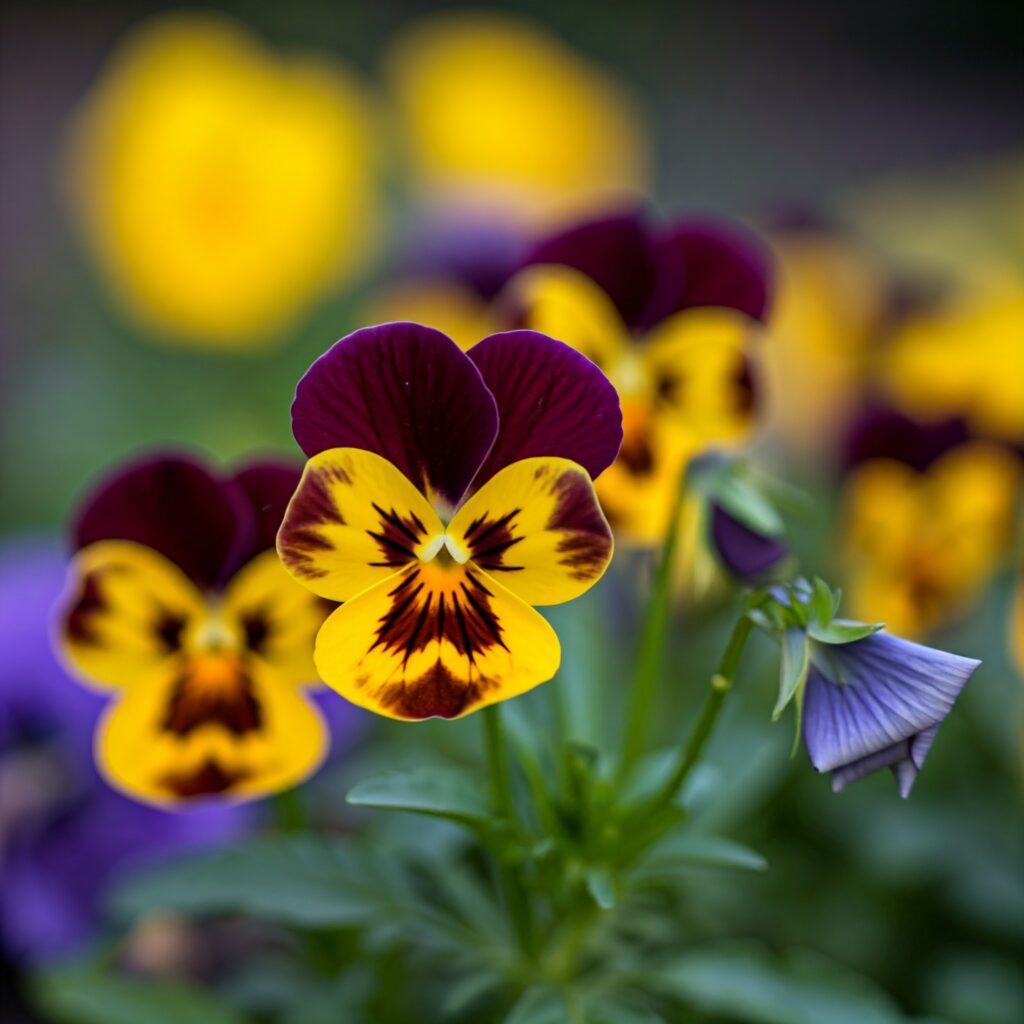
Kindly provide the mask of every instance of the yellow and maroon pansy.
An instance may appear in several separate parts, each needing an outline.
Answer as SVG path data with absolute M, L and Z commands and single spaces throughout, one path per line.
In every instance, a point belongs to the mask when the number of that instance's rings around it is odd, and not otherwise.
M 848 475 L 843 494 L 842 548 L 847 566 L 847 591 L 854 617 L 885 619 L 892 631 L 913 637 L 925 635 L 968 611 L 996 572 L 1007 562 L 1012 544 L 1024 473 L 1019 455 L 1008 448 L 981 441 L 968 441 L 930 458 L 921 469 L 909 464 L 905 442 L 899 458 L 868 458 Z
M 254 463 L 229 476 L 216 474 L 192 458 L 170 453 L 136 462 L 104 482 L 87 498 L 73 528 L 74 557 L 59 621 L 60 645 L 68 664 L 82 680 L 109 691 L 113 699 L 98 728 L 95 747 L 99 769 L 113 785 L 142 801 L 179 807 L 204 798 L 247 800 L 291 787 L 315 771 L 325 755 L 329 736 L 318 707 L 302 692 L 302 686 L 316 681 L 312 642 L 331 605 L 296 584 L 282 568 L 273 547 L 276 530 L 300 475 L 296 467 L 274 462 Z
M 615 459 L 621 439 L 621 417 L 616 391 L 599 369 L 572 348 L 534 331 L 516 331 L 490 336 L 465 352 L 441 332 L 408 322 L 362 329 L 336 343 L 300 380 L 292 412 L 294 434 L 309 460 L 278 534 L 278 554 L 295 579 L 326 600 L 344 602 L 321 627 L 314 657 L 321 678 L 352 702 L 394 719 L 454 718 L 521 693 L 551 678 L 559 668 L 560 646 L 554 631 L 532 605 L 558 604 L 579 596 L 603 575 L 612 555 L 612 538 L 591 481 Z
M 597 484 L 601 502 L 620 536 L 641 544 L 657 543 L 664 534 L 682 470 L 690 458 L 710 445 L 727 446 L 746 438 L 756 417 L 752 341 L 768 309 L 770 285 L 769 258 L 758 242 L 740 229 L 715 222 L 681 221 L 662 230 L 652 228 L 639 212 L 625 212 L 582 223 L 536 244 L 505 289 L 501 300 L 508 316 L 523 326 L 562 338 L 606 371 L 622 398 L 624 439 L 618 460 Z

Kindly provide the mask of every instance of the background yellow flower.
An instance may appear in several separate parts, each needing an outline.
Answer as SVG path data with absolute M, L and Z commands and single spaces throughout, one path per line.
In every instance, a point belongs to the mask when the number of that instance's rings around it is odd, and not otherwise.
M 337 65 L 308 58 L 278 60 L 238 25 L 211 16 L 173 16 L 151 22 L 129 36 L 112 58 L 100 82 L 86 98 L 73 125 L 68 156 L 71 196 L 86 238 L 123 305 L 152 328 L 205 343 L 230 346 L 272 336 L 321 292 L 352 274 L 364 259 L 372 226 L 372 148 L 367 102 L 353 79 Z
M 489 12 L 476 14 L 448 14 L 412 24 L 396 41 L 386 62 L 400 130 L 411 167 L 427 193 L 467 202 L 491 203 L 537 215 L 590 208 L 602 193 L 642 188 L 647 179 L 647 141 L 641 114 L 614 80 L 530 21 Z

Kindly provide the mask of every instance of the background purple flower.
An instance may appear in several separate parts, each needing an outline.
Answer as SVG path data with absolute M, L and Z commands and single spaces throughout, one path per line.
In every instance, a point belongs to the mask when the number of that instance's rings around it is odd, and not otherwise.
M 0 943 L 11 958 L 38 963 L 74 952 L 95 933 L 106 889 L 118 876 L 141 865 L 188 850 L 225 842 L 245 831 L 254 818 L 243 808 L 209 808 L 187 813 L 169 813 L 138 804 L 110 789 L 96 774 L 91 753 L 94 724 L 105 700 L 72 681 L 57 662 L 50 644 L 50 612 L 64 584 L 66 564 L 55 542 L 23 539 L 0 549 L 0 642 L 5 655 L 0 684 Z

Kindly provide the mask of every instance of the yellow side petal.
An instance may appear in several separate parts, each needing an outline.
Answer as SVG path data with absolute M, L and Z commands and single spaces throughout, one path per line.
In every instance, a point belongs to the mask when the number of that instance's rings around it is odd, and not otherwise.
M 202 595 L 175 565 L 149 548 L 128 541 L 103 541 L 88 546 L 76 555 L 70 567 L 69 587 L 59 621 L 61 648 L 73 670 L 89 682 L 115 687 L 131 687 L 180 650 L 206 613 Z
M 249 652 L 260 657 L 283 679 L 295 684 L 308 683 L 316 680 L 313 652 L 316 633 L 334 606 L 289 577 L 275 551 L 266 551 L 251 561 L 236 574 L 225 591 L 222 614 L 231 624 L 232 631 L 241 638 Z
M 443 525 L 425 497 L 390 462 L 372 452 L 351 448 L 340 448 L 323 451 L 308 461 L 301 480 L 287 510 L 279 533 L 277 548 L 284 566 L 295 579 L 321 597 L 342 602 L 392 575 L 397 569 L 414 560 L 444 534 Z
M 491 577 L 472 566 L 459 566 L 440 557 L 432 564 L 411 567 L 349 601 L 331 615 L 320 632 L 316 647 L 316 662 L 322 679 L 352 702 L 389 718 L 419 720 L 431 717 L 456 718 L 493 703 L 516 696 L 551 678 L 558 669 L 560 654 L 558 638 L 544 618 Z
M 700 442 L 728 442 L 742 439 L 753 426 L 755 409 L 751 369 L 752 342 L 757 328 L 752 320 L 732 309 L 701 307 L 680 312 L 661 322 L 649 333 L 645 351 L 645 362 L 651 389 L 651 399 L 657 414 L 669 416 Z
M 622 381 L 615 379 L 620 363 L 627 355 L 630 342 L 627 329 L 612 301 L 598 285 L 583 273 L 565 266 L 552 264 L 529 267 L 518 274 L 509 282 L 500 300 L 524 327 L 546 334 L 572 346 L 604 370 L 621 390 Z
M 588 473 L 576 463 L 559 458 L 533 458 L 521 460 L 501 470 L 460 508 L 447 530 L 449 549 L 457 560 L 469 561 L 493 576 L 499 576 L 504 586 L 530 605 L 558 604 L 579 597 L 601 577 L 611 560 L 613 548 L 612 533 L 604 517 Z
M 95 745 L 98 769 L 117 788 L 142 801 L 165 806 L 179 806 L 210 799 L 238 801 L 256 798 L 292 787 L 313 773 L 326 755 L 330 738 L 318 707 L 258 659 L 239 659 L 233 656 L 204 655 L 162 666 L 111 706 L 100 724 Z

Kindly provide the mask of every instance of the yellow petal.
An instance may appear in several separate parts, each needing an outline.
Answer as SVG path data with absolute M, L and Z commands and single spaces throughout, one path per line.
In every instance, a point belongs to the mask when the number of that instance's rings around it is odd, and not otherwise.
M 231 581 L 224 595 L 222 614 L 229 621 L 249 652 L 259 657 L 282 679 L 294 684 L 309 683 L 316 680 L 313 650 L 316 634 L 333 606 L 290 577 L 274 551 L 266 551 L 245 565 Z
M 441 555 L 430 564 L 411 566 L 346 603 L 329 617 L 317 639 L 316 662 L 322 679 L 350 701 L 382 715 L 396 719 L 417 720 L 432 717 L 455 718 L 524 692 L 554 676 L 560 661 L 559 639 L 544 618 L 487 574 L 469 564 L 462 567 Z
M 242 659 L 230 654 L 209 654 L 177 659 L 162 666 L 112 704 L 99 725 L 95 754 L 100 771 L 115 787 L 142 801 L 172 807 L 209 799 L 239 801 L 264 796 L 296 785 L 316 770 L 328 750 L 328 732 L 317 706 L 258 659 Z
M 573 461 L 555 458 L 529 458 L 503 468 L 461 507 L 446 531 L 449 547 L 456 560 L 469 561 L 500 581 L 519 598 L 531 605 L 558 604 L 580 596 L 601 577 L 611 560 L 613 547 L 612 536 L 600 506 L 588 473 Z
M 596 488 L 603 509 L 613 529 L 616 539 L 626 543 L 647 546 L 659 544 L 665 535 L 681 477 L 687 462 L 700 449 L 696 438 L 666 415 L 657 415 L 646 400 L 628 400 L 623 402 L 624 439 L 618 458 L 596 481 Z
M 425 497 L 387 460 L 371 452 L 349 447 L 323 451 L 308 461 L 298 487 L 288 507 L 278 537 L 278 551 L 285 568 L 298 581 L 323 598 L 344 602 L 363 590 L 388 578 L 397 570 L 430 549 L 435 551 L 445 529 Z
M 745 316 L 731 309 L 701 307 L 680 312 L 661 322 L 649 333 L 645 349 L 645 362 L 650 385 L 653 408 L 685 428 L 697 441 L 721 443 L 741 439 L 750 431 L 754 418 L 754 397 L 750 369 L 756 324 Z
M 630 342 L 627 329 L 612 301 L 598 285 L 583 273 L 565 266 L 552 264 L 529 267 L 518 274 L 509 282 L 500 300 L 512 311 L 523 327 L 541 332 L 571 345 L 606 372 L 620 391 L 630 389 L 622 385 L 630 383 L 616 379 L 622 361 L 628 354 Z
M 71 563 L 69 589 L 60 619 L 61 647 L 73 670 L 90 682 L 113 687 L 131 687 L 175 654 L 202 620 L 206 610 L 202 595 L 175 565 L 149 548 L 128 541 L 101 541 L 81 550 Z

